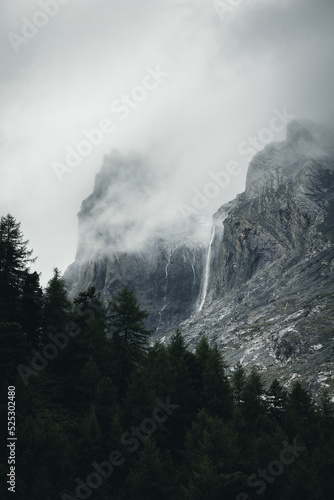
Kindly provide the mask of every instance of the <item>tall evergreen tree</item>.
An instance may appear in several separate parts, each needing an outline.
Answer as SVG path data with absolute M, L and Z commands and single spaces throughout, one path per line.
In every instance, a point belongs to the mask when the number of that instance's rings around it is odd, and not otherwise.
M 67 338 L 67 344 L 56 359 L 54 363 L 53 370 L 61 375 L 66 397 L 79 405 L 86 405 L 89 401 L 94 399 L 95 386 L 102 376 L 111 378 L 113 361 L 112 363 L 111 343 L 106 334 L 106 316 L 105 309 L 101 303 L 93 286 L 86 291 L 80 293 L 78 297 L 74 299 L 68 323 L 64 323 L 60 332 L 65 331 L 70 333 L 64 337 Z
M 74 340 L 75 349 L 79 351 L 77 355 L 84 355 L 85 361 L 87 361 L 88 357 L 92 357 L 106 376 L 110 362 L 110 342 L 107 338 L 107 316 L 106 309 L 102 303 L 94 287 L 90 287 L 87 291 L 81 292 L 74 300 L 74 305 L 73 318 L 80 330 L 80 334 Z
M 204 334 L 200 339 L 196 346 L 195 352 L 197 357 L 200 362 L 202 369 L 204 368 L 206 360 L 208 359 L 209 355 L 210 348 L 209 343 L 207 338 Z
M 131 362 L 136 363 L 142 360 L 147 351 L 149 338 L 152 332 L 146 328 L 144 321 L 148 316 L 147 311 L 141 310 L 134 292 L 125 286 L 115 297 L 110 305 L 109 320 L 109 329 L 118 346 L 120 343 L 128 355 Z
M 157 500 L 155 499 L 168 500 L 175 497 L 175 483 L 176 473 L 169 455 L 163 456 L 156 444 L 153 438 L 149 437 L 144 443 L 143 448 L 139 453 L 139 457 L 135 462 L 129 473 L 125 486 L 125 495 L 122 497 L 131 500 Z
M 3 382 L 9 380 L 17 374 L 17 366 L 22 363 L 25 363 L 28 358 L 28 352 L 27 337 L 22 330 L 21 326 L 17 323 L 0 323 L 0 343 L 1 347 L 0 352 L 0 380 Z
M 288 409 L 303 419 L 311 418 L 313 414 L 314 409 L 312 400 L 309 394 L 299 381 L 296 381 L 293 385 L 290 393 L 288 399 Z
M 65 283 L 61 278 L 60 271 L 55 267 L 53 276 L 49 281 L 44 294 L 44 318 L 46 331 L 53 333 L 60 331 L 64 328 L 66 322 L 68 321 L 71 308 L 71 302 L 69 298 Z
M 243 397 L 243 393 L 246 381 L 246 375 L 245 370 L 241 364 L 242 363 L 238 362 L 233 373 L 232 380 L 232 384 L 234 400 L 236 406 L 240 409 L 242 406 L 244 402 Z
M 184 339 L 180 330 L 178 328 L 175 333 L 171 336 L 170 342 L 168 346 L 168 351 L 171 357 L 171 359 L 177 362 L 184 358 L 185 355 L 187 351 L 186 348 Z
M 145 363 L 144 370 L 152 388 L 157 396 L 162 398 L 167 394 L 171 393 L 173 369 L 168 353 L 168 348 L 161 343 L 157 342 L 148 350 L 148 357 Z
M 38 273 L 36 272 L 31 273 L 27 271 L 25 273 L 21 298 L 20 303 L 20 321 L 23 329 L 27 334 L 28 340 L 34 348 L 38 347 L 40 343 L 42 324 L 43 296 L 43 292 L 41 287 Z
M 268 391 L 269 401 L 269 411 L 276 419 L 280 420 L 286 411 L 287 407 L 287 392 L 279 382 L 276 378 L 272 383 Z
M 175 457 L 180 456 L 185 434 L 185 427 L 190 425 L 192 419 L 198 403 L 194 384 L 189 371 L 187 363 L 188 361 L 184 338 L 179 330 L 177 330 L 171 337 L 171 341 L 167 348 L 171 369 L 171 375 L 170 379 L 171 383 L 170 391 L 168 394 L 171 398 L 179 407 L 167 425 L 169 432 L 167 438 L 168 444 L 173 451 Z
M 262 379 L 258 371 L 255 367 L 252 367 L 250 374 L 247 377 L 243 392 L 244 405 L 244 409 L 247 419 L 251 420 L 255 419 L 261 415 L 266 405 L 264 399 L 264 388 Z
M 332 402 L 328 389 L 324 390 L 321 396 L 321 411 L 323 419 L 327 427 L 328 426 L 333 427 L 334 425 L 334 405 L 333 400 Z
M 207 335 L 203 335 L 198 342 L 196 346 L 195 353 L 196 364 L 195 366 L 194 375 L 197 387 L 198 396 L 199 408 L 204 408 L 205 404 L 204 372 L 209 358 L 210 348 L 208 340 L 206 336 Z
M 0 224 L 0 316 L 3 321 L 17 321 L 17 312 L 20 295 L 22 291 L 24 281 L 25 273 L 29 269 L 29 264 L 36 260 L 31 257 L 33 251 L 28 249 L 29 240 L 24 240 L 20 227 L 20 223 L 17 223 L 14 217 L 9 214 L 5 217 L 1 217 Z
M 206 359 L 203 375 L 203 398 L 205 402 L 205 406 L 211 415 L 216 417 L 227 418 L 232 414 L 232 397 L 229 383 L 225 373 L 226 366 L 223 357 L 216 344 L 214 346 L 210 348 L 207 360 Z

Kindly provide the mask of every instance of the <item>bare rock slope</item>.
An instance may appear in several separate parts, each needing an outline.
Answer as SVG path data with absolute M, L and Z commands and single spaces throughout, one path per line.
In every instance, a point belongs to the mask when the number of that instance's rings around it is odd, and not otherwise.
M 327 129 L 306 121 L 294 121 L 288 127 L 286 141 L 269 145 L 254 157 L 249 167 L 245 192 L 215 214 L 214 221 L 219 236 L 213 241 L 208 295 L 211 299 L 201 312 L 180 325 L 192 345 L 204 333 L 219 344 L 230 366 L 239 361 L 246 365 L 256 364 L 267 372 L 268 382 L 276 376 L 287 384 L 300 377 L 317 392 L 322 386 L 334 389 L 334 327 L 334 167 L 333 140 Z
M 92 285 L 107 299 L 125 283 L 134 289 L 142 306 L 150 313 L 149 326 L 156 329 L 156 337 L 165 342 L 178 325 L 192 347 L 204 333 L 221 347 L 232 370 L 238 360 L 248 367 L 255 363 L 265 371 L 268 382 L 277 377 L 287 384 L 300 377 L 316 392 L 327 386 L 334 392 L 334 331 L 334 144 L 332 131 L 308 121 L 292 121 L 287 128 L 287 137 L 285 141 L 268 145 L 254 157 L 249 166 L 245 192 L 219 209 L 214 216 L 210 244 L 192 238 L 196 228 L 165 227 L 155 228 L 146 234 L 149 213 L 139 209 L 141 203 L 154 198 L 157 182 L 141 160 L 135 157 L 128 159 L 115 154 L 106 158 L 91 196 L 83 202 L 79 218 L 80 233 L 76 260 L 64 274 L 72 296 Z M 123 213 L 131 213 L 130 219 L 123 218 Z M 139 233 L 147 236 L 137 241 Z M 135 198 L 137 204 L 129 203 Z

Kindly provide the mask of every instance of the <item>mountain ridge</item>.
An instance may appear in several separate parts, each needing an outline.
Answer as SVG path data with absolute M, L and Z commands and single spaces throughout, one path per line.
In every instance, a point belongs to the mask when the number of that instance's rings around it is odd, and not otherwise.
M 176 327 L 180 327 L 190 345 L 194 345 L 203 333 L 220 346 L 230 367 L 240 360 L 246 366 L 256 364 L 268 373 L 268 379 L 276 376 L 288 384 L 293 373 L 295 378 L 301 377 L 315 390 L 327 386 L 334 391 L 331 380 L 333 372 L 334 354 L 332 333 L 334 284 L 334 161 L 333 134 L 327 127 L 305 120 L 294 120 L 287 125 L 287 140 L 268 145 L 254 156 L 249 165 L 245 191 L 214 213 L 210 244 L 189 237 L 198 230 L 195 226 L 171 227 L 178 236 L 169 238 L 163 227 L 149 234 L 140 250 L 121 251 L 116 248 L 100 253 L 91 240 L 88 254 L 83 251 L 87 237 L 87 219 L 96 227 L 101 213 L 113 206 L 113 216 L 106 228 L 94 229 L 95 240 L 109 238 L 117 240 L 118 208 L 115 203 L 115 191 L 109 189 L 110 183 L 104 174 L 106 165 L 97 176 L 94 192 L 83 204 L 78 220 L 81 225 L 76 262 L 69 267 L 64 276 L 72 295 L 94 285 L 106 301 L 124 284 L 131 286 L 150 315 L 149 326 L 156 329 L 155 338 L 166 342 Z M 124 186 L 123 197 L 129 196 L 133 189 L 145 198 L 159 185 L 142 163 L 140 185 L 129 186 L 127 178 Z M 120 181 L 117 165 L 130 161 L 114 155 L 110 160 L 116 186 Z M 137 166 L 139 160 L 131 158 Z

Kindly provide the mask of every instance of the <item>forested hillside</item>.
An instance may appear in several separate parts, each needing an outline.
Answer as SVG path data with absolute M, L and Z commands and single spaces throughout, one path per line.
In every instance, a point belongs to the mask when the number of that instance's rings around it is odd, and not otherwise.
M 170 500 L 233 500 L 259 499 L 282 500 L 332 500 L 334 493 L 334 409 L 329 397 L 324 391 L 315 402 L 298 381 L 288 391 L 275 380 L 266 388 L 257 369 L 247 371 L 238 363 L 229 375 L 221 351 L 203 335 L 192 352 L 188 349 L 181 332 L 177 329 L 168 345 L 150 343 L 151 332 L 146 325 L 147 314 L 141 307 L 132 291 L 125 287 L 116 295 L 108 306 L 103 305 L 94 288 L 90 288 L 71 301 L 59 271 L 55 268 L 53 276 L 44 291 L 40 285 L 38 273 L 29 270 L 33 256 L 16 220 L 8 214 L 0 223 L 1 446 L 1 498 L 7 498 L 9 472 L 7 440 L 8 387 L 15 387 L 16 454 L 15 459 L 15 498 L 22 500 L 87 499 Z

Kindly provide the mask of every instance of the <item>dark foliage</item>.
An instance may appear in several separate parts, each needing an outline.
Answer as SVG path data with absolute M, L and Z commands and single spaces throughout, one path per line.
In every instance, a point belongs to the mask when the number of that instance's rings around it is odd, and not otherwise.
M 31 258 L 15 220 L 8 216 L 1 219 L 0 244 L 1 301 L 0 320 L 1 423 L 7 421 L 7 386 L 16 386 L 16 415 L 17 431 L 16 460 L 16 498 L 38 500 L 80 498 L 146 500 L 166 499 L 187 500 L 255 499 L 286 500 L 293 499 L 332 500 L 334 493 L 333 467 L 334 447 L 334 409 L 328 394 L 324 392 L 320 405 L 316 405 L 304 387 L 297 381 L 288 392 L 275 379 L 266 392 L 260 373 L 254 368 L 249 373 L 239 364 L 229 373 L 220 350 L 203 336 L 192 353 L 188 350 L 181 332 L 175 332 L 167 346 L 159 343 L 149 346 L 150 333 L 143 323 L 148 314 L 141 309 L 133 292 L 124 287 L 109 307 L 104 307 L 94 287 L 82 293 L 71 303 L 57 269 L 44 292 L 40 288 L 38 275 L 30 272 L 27 266 Z M 6 432 L 2 432 L 0 469 L 3 479 L 0 488 L 1 498 L 7 498 L 6 476 L 8 472 Z

